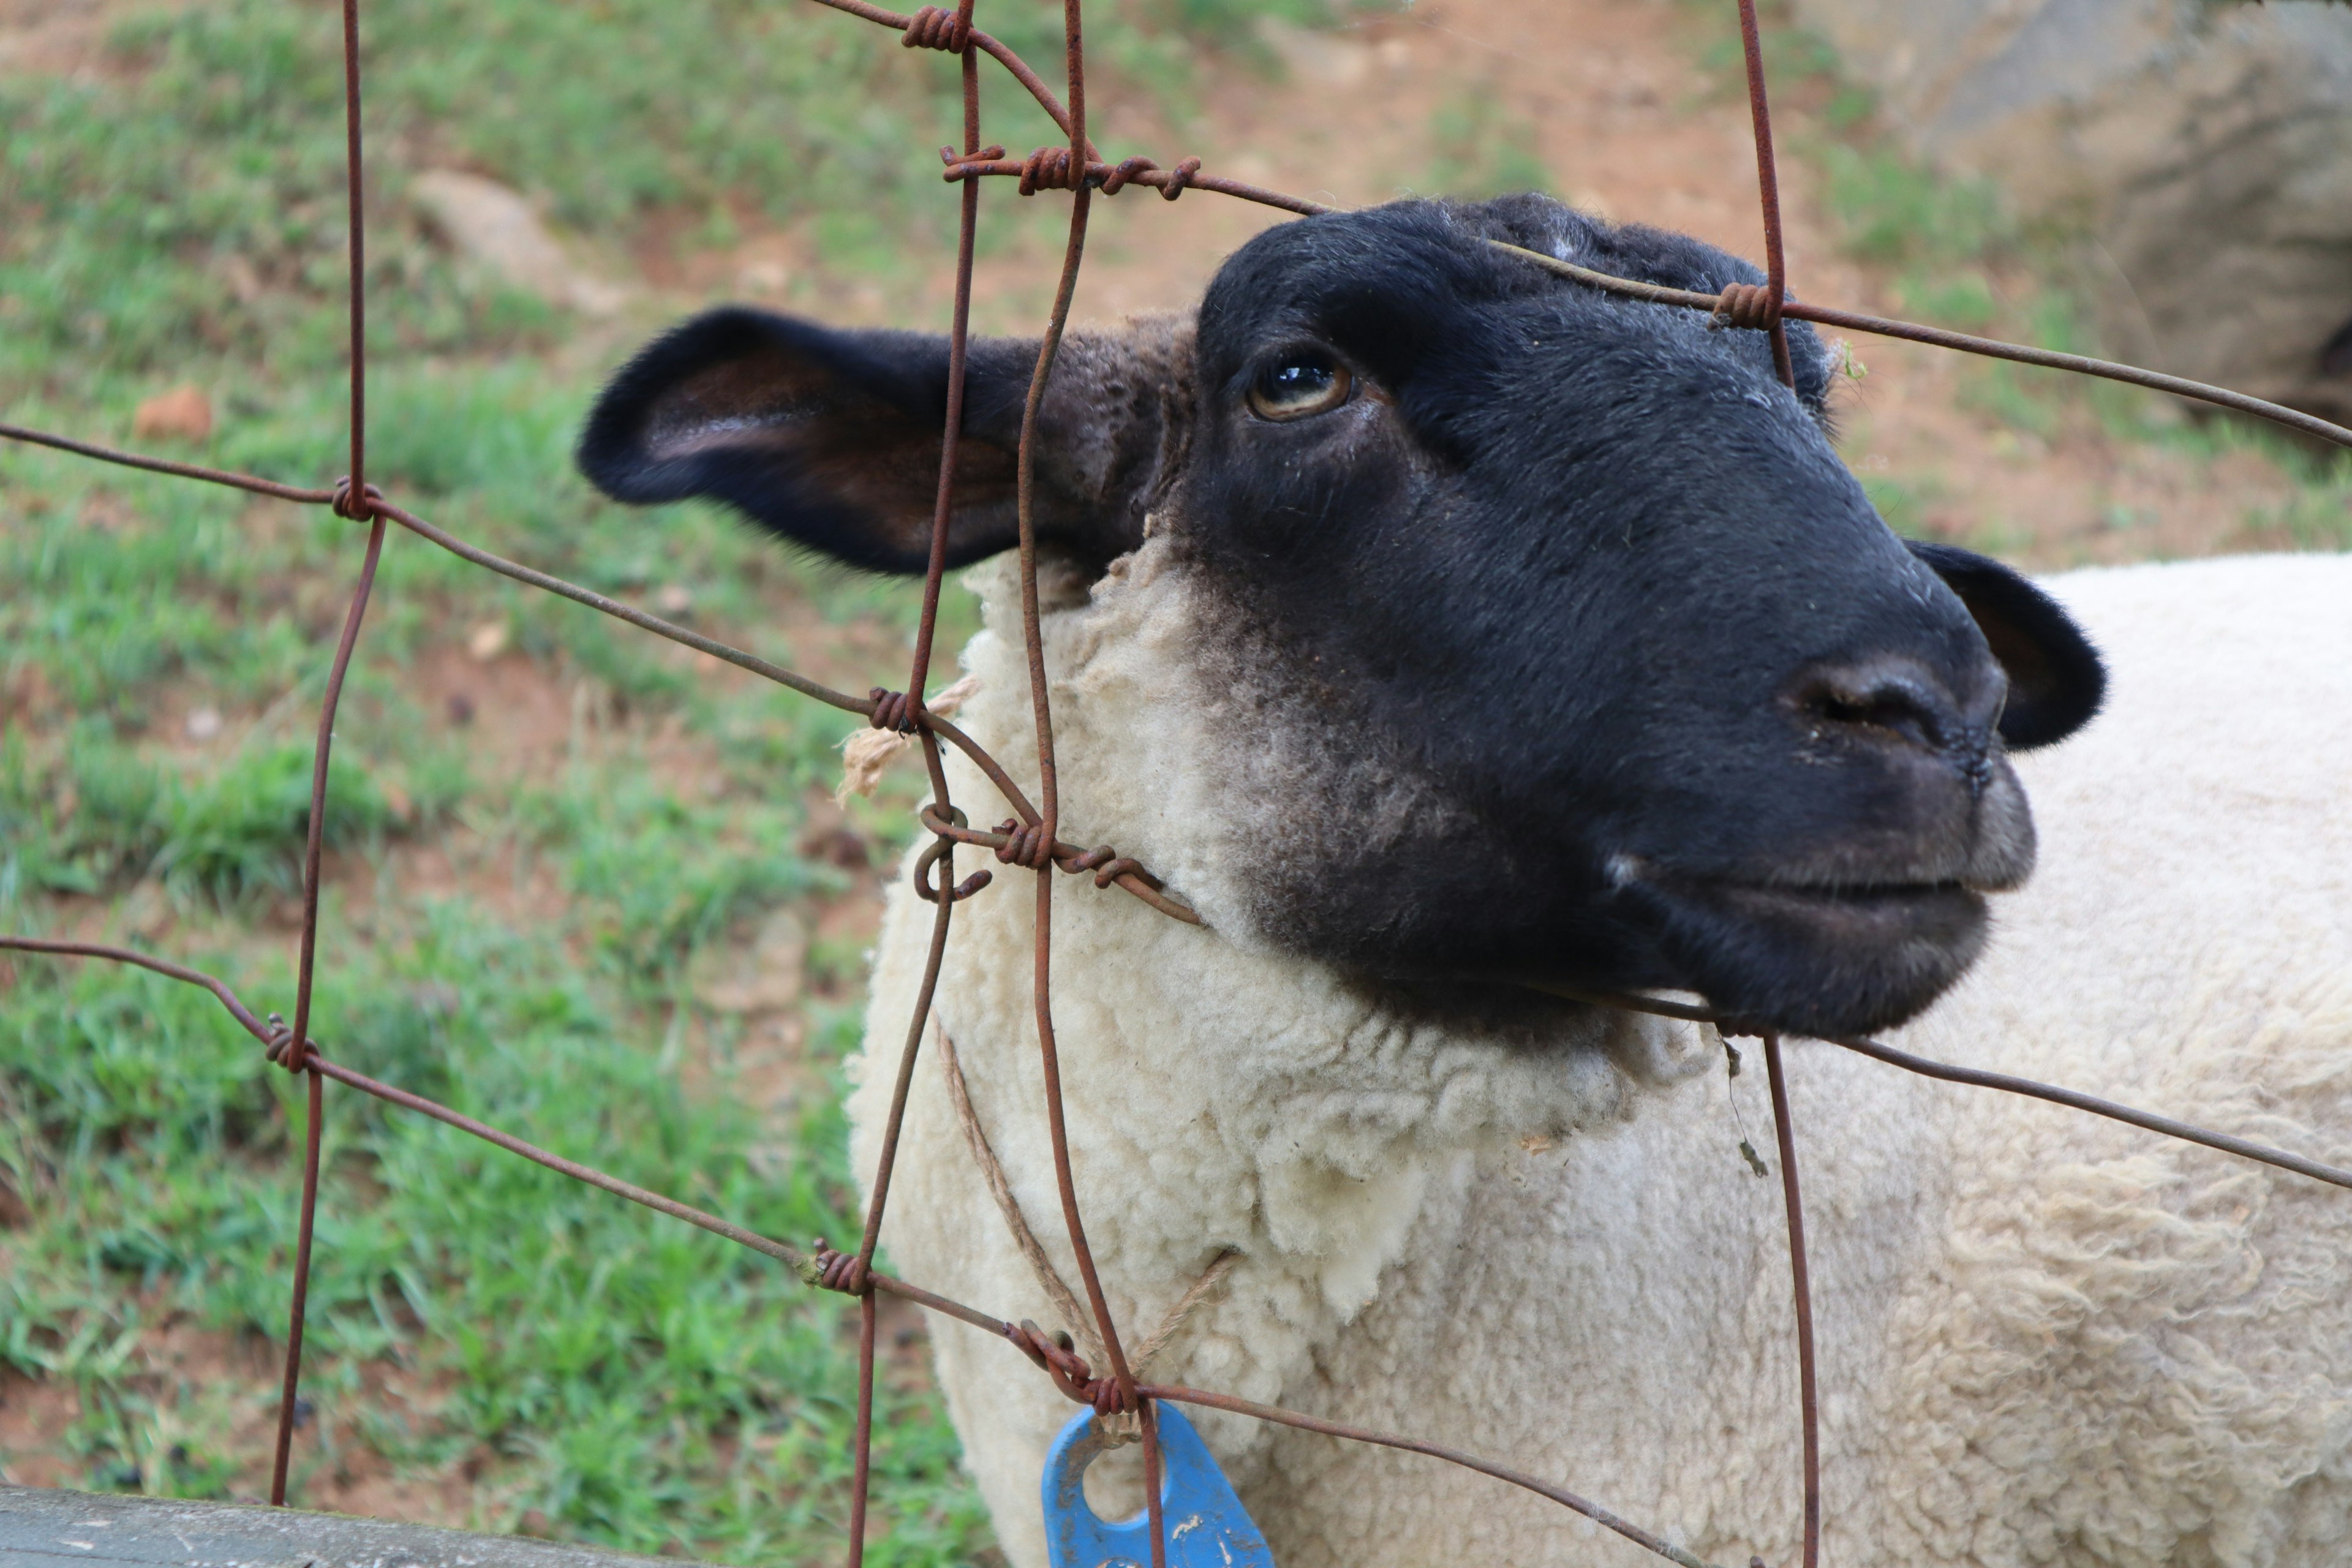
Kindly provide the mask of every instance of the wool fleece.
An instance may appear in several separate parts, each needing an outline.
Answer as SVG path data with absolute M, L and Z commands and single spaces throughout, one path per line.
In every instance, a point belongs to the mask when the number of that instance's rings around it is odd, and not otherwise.
M 1653 1018 L 1544 1004 L 1464 1017 L 1416 1007 L 1276 949 L 1253 884 L 1296 776 L 1334 741 L 1231 656 L 1196 580 L 1157 532 L 1096 583 L 1049 575 L 1044 624 L 1066 838 L 1137 855 L 1204 916 L 1193 928 L 1082 878 L 1056 877 L 1052 987 L 1077 1190 L 1107 1292 L 1132 1346 L 1227 1247 L 1241 1260 L 1150 1374 L 1465 1447 L 1559 1482 L 1716 1563 L 1794 1560 L 1800 1517 L 1795 1353 L 1780 1184 L 1751 1173 L 1738 1145 L 1772 1146 L 1761 1071 L 1730 1077 L 1712 1032 Z M 2047 1104 L 1920 1079 L 1823 1044 L 1791 1041 L 1789 1064 L 1819 1321 L 1828 1562 L 2116 1568 L 2332 1568 L 2352 1560 L 2352 1194 Z M 2352 557 L 2266 557 L 2080 573 L 2044 582 L 2106 653 L 2114 679 L 2105 712 L 2068 744 L 2017 759 L 2040 823 L 2041 868 L 2023 890 L 2000 899 L 1988 954 L 1949 996 L 1890 1041 L 1943 1060 L 2018 1072 L 2352 1164 Z M 1194 1417 L 1286 1568 L 1633 1563 L 1638 1552 L 1553 1504 L 1437 1462 L 1205 1412 Z M 1006 869 L 956 912 L 937 1005 L 1018 1204 L 1066 1279 L 1077 1280 L 1055 1194 L 1031 999 L 1033 878 Z M 984 1189 L 929 1042 L 914 1082 L 883 1243 L 896 1273 L 1002 1316 L 1063 1328 Z M 1038 1480 L 1046 1445 L 1074 1410 L 1010 1345 L 944 1319 L 932 1327 L 940 1383 L 1010 1560 L 1043 1568 Z M 933 916 L 900 879 L 890 896 L 851 1110 L 856 1166 L 869 1180 Z M 963 658 L 982 685 L 959 720 L 1019 778 L 1036 771 L 1014 574 L 1002 562 L 972 573 L 988 623 Z M 1011 814 L 982 775 L 950 752 L 954 797 L 977 824 Z

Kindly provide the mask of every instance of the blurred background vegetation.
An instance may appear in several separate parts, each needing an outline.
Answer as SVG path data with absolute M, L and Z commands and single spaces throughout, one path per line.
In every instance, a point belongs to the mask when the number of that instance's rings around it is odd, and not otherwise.
M 828 798 L 848 721 L 394 536 L 338 730 L 316 1034 L 351 1065 L 779 1237 L 855 1234 L 838 1102 L 882 878 L 911 825 L 912 776 L 842 809 Z M 649 329 L 706 299 L 740 295 L 846 320 L 938 325 L 954 207 L 930 149 L 958 135 L 953 64 L 819 8 L 725 0 L 388 0 L 365 9 L 371 479 L 457 533 L 855 688 L 891 679 L 914 623 L 908 590 L 790 557 L 701 508 L 632 514 L 601 502 L 571 473 L 568 446 L 597 377 Z M 851 1395 L 850 1314 L 763 1262 L 359 1096 L 331 1092 L 297 1501 L 752 1563 L 830 1558 L 844 1521 Z M 0 418 L 316 484 L 344 468 L 341 36 L 331 6 L 275 0 L 67 4 L 0 9 Z M 0 929 L 132 942 L 215 970 L 263 1007 L 289 1002 L 311 722 L 360 538 L 311 510 L 0 447 Z M 293 1090 L 205 995 L 138 972 L 26 959 L 0 963 L 0 1474 L 17 1481 L 200 1498 L 264 1488 L 291 1230 Z M 1483 0 L 1436 10 L 1124 0 L 1089 20 L 1105 142 L 1355 199 L 1531 188 L 1746 246 L 1736 44 L 1724 5 L 1581 0 L 1539 37 Z M 2246 546 L 2347 547 L 2352 471 L 2247 426 L 2189 421 L 2149 398 L 1862 345 L 1879 368 L 1847 400 L 1848 456 L 1892 521 L 2047 564 Z M 1990 188 L 1932 178 L 1891 152 L 1823 46 L 1782 23 L 1769 36 L 1787 125 L 1802 287 L 1964 327 L 2086 347 L 2068 237 L 2014 223 Z M 920 1322 L 894 1319 L 877 1450 L 881 1563 L 987 1560 L 988 1531 L 927 1378 Z M 1085 312 L 1180 302 L 1262 217 L 1195 197 L 1107 211 Z M 996 192 L 985 204 L 982 321 L 1034 328 L 1062 211 Z M 451 170 L 509 192 L 565 258 L 552 283 L 478 247 L 420 193 Z M 1059 6 L 1010 0 L 983 22 L 1041 63 L 1056 56 Z M 1053 136 L 988 67 L 989 138 L 1024 148 Z M 1673 174 L 1604 155 L 1594 125 L 1685 160 Z

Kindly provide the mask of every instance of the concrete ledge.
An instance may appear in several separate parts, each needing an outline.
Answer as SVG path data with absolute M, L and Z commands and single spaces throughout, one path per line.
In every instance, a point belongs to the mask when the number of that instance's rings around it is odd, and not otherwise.
M 656 1560 L 524 1538 L 498 1536 L 247 1504 L 200 1502 L 0 1485 L 0 1563 L 8 1568 L 58 1568 L 67 1563 L 168 1565 L 172 1568 L 677 1568 L 678 1559 Z

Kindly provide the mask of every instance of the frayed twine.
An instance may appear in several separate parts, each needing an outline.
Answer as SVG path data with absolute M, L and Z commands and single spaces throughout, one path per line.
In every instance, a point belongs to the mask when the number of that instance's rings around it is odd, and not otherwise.
M 911 734 L 866 728 L 853 732 L 843 743 L 843 778 L 833 797 L 836 805 L 845 805 L 852 795 L 871 796 L 890 763 L 914 740 Z M 979 677 L 968 674 L 940 693 L 926 700 L 926 710 L 943 718 L 951 717 L 980 688 Z

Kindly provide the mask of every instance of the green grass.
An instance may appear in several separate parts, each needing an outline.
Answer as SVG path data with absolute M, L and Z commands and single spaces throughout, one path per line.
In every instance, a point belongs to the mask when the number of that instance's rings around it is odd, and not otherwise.
M 793 848 L 809 785 L 827 783 L 847 721 L 782 693 L 688 680 L 662 644 L 488 577 L 404 538 L 391 547 L 339 729 L 329 834 L 349 866 L 328 894 L 317 1036 L 352 1065 L 783 1237 L 855 1233 L 840 1114 L 828 1068 L 855 1039 L 849 1008 L 814 1000 L 803 1010 L 822 1085 L 789 1128 L 763 1125 L 718 1076 L 690 1093 L 676 1070 L 693 954 L 739 940 L 766 909 L 830 897 L 843 876 Z M 557 1533 L 653 1552 L 680 1543 L 718 1561 L 797 1562 L 833 1554 L 844 1517 L 852 1375 L 840 1301 L 814 1297 L 771 1266 L 401 1112 L 334 1091 L 307 1383 L 320 1413 L 299 1449 L 310 1472 L 349 1464 L 359 1442 L 408 1474 L 483 1470 L 478 1522 L 505 1529 L 533 1514 Z M 32 454 L 0 465 L 0 496 L 48 502 L 0 511 L 0 555 L 12 581 L 9 682 L 51 692 L 47 716 L 0 731 L 0 927 L 43 931 L 93 894 L 134 930 L 147 889 L 180 914 L 163 946 L 227 974 L 258 1006 L 289 1008 L 285 929 L 268 927 L 271 897 L 292 890 L 310 795 L 308 727 L 356 538 L 319 513 L 287 514 L 266 543 L 231 505 Z M 148 1361 L 161 1336 L 192 1328 L 278 1342 L 290 1238 L 289 1088 L 203 994 L 132 971 L 23 959 L 0 977 L 0 1181 L 31 1215 L 6 1237 L 0 1360 L 80 1391 L 82 1415 L 54 1440 L 83 1484 L 196 1497 L 253 1488 L 260 1392 L 173 1382 Z M 384 471 L 494 545 L 617 588 L 687 581 L 720 634 L 753 642 L 780 606 L 813 602 L 816 624 L 906 620 L 908 591 L 798 568 L 705 510 L 642 515 L 591 504 L 555 464 L 577 403 L 541 395 L 520 372 L 392 378 Z M 548 778 L 491 788 L 478 776 L 470 733 L 436 725 L 405 690 L 404 660 L 492 613 L 524 625 L 519 645 L 559 679 L 594 680 L 630 705 L 619 741 Z M 925 1395 L 888 1394 L 877 1466 L 882 1562 L 964 1562 L 987 1538 L 940 1411 Z M 191 758 L 149 709 L 157 686 L 236 710 L 219 744 Z M 472 893 L 430 898 L 402 890 L 394 860 L 406 847 L 436 848 L 476 868 Z M 689 736 L 716 763 L 693 788 L 653 783 L 653 731 Z M 371 1391 L 387 1366 L 447 1391 L 434 1420 L 387 1409 Z M 499 876 L 520 885 L 543 869 L 557 904 L 528 922 L 494 912 Z M 111 534 L 80 525 L 81 508 L 103 500 L 135 521 Z M 378 895 L 358 921 L 339 889 L 371 885 Z M 303 438 L 291 425 L 249 437 L 261 449 Z
M 328 827 L 347 868 L 327 895 L 317 1035 L 352 1065 L 783 1237 L 855 1234 L 833 1063 L 855 1039 L 848 1006 L 814 999 L 802 1011 L 821 1084 L 788 1129 L 762 1124 L 730 1089 L 723 1021 L 697 1014 L 684 977 L 698 952 L 740 942 L 766 910 L 830 898 L 845 879 L 794 848 L 810 790 L 830 783 L 850 719 L 769 689 L 698 679 L 678 649 L 483 574 L 395 531 L 340 723 Z M 533 1514 L 558 1535 L 761 1563 L 831 1556 L 844 1519 L 852 1370 L 840 1301 L 814 1296 L 770 1266 L 415 1119 L 335 1092 L 307 1383 L 320 1406 L 302 1464 L 331 1473 L 363 1447 L 414 1476 L 480 1469 L 478 1522 L 505 1529 Z M 310 722 L 358 550 L 358 531 L 323 515 L 18 449 L 0 453 L 0 689 L 47 693 L 0 731 L 0 928 L 43 931 L 96 896 L 117 933 L 176 910 L 164 948 L 226 973 L 258 1006 L 290 1010 L 282 897 L 295 889 L 309 796 Z M 0 1359 L 81 1392 L 82 1416 L 55 1441 L 84 1484 L 189 1496 L 253 1489 L 260 1392 L 174 1382 L 150 1363 L 163 1337 L 192 1328 L 278 1341 L 289 1243 L 288 1087 L 203 994 L 112 967 L 19 960 L 0 978 L 0 1181 L 32 1217 L 5 1238 Z M 706 508 L 634 513 L 593 499 L 565 460 L 582 403 L 527 363 L 394 367 L 376 385 L 381 472 L 419 508 L 482 542 L 618 593 L 687 586 L 699 625 L 782 657 L 781 613 L 819 640 L 836 626 L 912 627 L 909 588 L 799 564 Z M 410 661 L 486 618 L 505 618 L 550 678 L 604 692 L 619 733 L 551 776 L 490 786 L 499 737 L 448 729 L 410 692 Z M 927 1395 L 889 1394 L 877 1465 L 881 1562 L 964 1562 L 988 1540 L 941 1413 Z M 290 473 L 335 439 L 331 405 L 288 405 L 223 434 L 231 461 Z M 466 893 L 431 898 L 403 889 L 398 856 L 435 849 L 475 868 Z M 372 1393 L 387 1367 L 447 1391 L 435 1419 L 403 1415 Z M 707 749 L 692 784 L 655 783 L 656 731 Z M 206 702 L 229 716 L 216 744 L 190 753 L 165 716 Z M 528 922 L 496 913 L 495 889 L 544 876 L 555 907 Z M 711 1083 L 681 1087 L 679 1043 L 698 1020 L 717 1050 Z M 906 832 L 902 798 L 860 819 L 887 837 Z M 840 995 L 856 979 L 828 949 L 813 967 Z M 375 889 L 356 922 L 341 889 Z
M 450 262 L 431 245 L 404 198 L 408 176 L 427 166 L 480 169 L 542 200 L 558 222 L 608 242 L 640 237 L 657 218 L 687 245 L 727 240 L 743 222 L 807 223 L 826 262 L 868 271 L 947 233 L 953 204 L 941 199 L 934 148 L 955 126 L 950 62 L 908 56 L 883 31 L 816 7 L 722 0 L 505 0 L 488 5 L 425 0 L 368 11 L 363 33 L 373 342 L 381 352 L 495 353 L 547 344 L 561 330 L 553 311 Z M 343 189 L 340 32 L 334 13 L 265 0 L 220 0 L 133 16 L 110 37 L 110 73 L 96 81 L 0 80 L 0 205 L 12 217 L 0 237 L 0 383 L 82 390 L 186 363 L 193 348 L 299 374 L 331 367 L 342 355 Z M 1192 76 L 1186 52 L 1160 33 L 1106 26 L 1105 65 L 1181 98 Z M 1042 112 L 992 81 L 992 132 L 1011 143 L 1052 140 Z M 1032 49 L 1052 43 L 1055 9 L 1030 1 L 1001 18 L 1004 34 Z M 1222 26 L 1229 6 L 1195 0 L 1170 20 Z
M 855 1040 L 856 937 L 819 941 L 799 1019 L 814 1084 L 777 1126 L 730 1078 L 732 1021 L 701 1013 L 685 979 L 698 953 L 741 946 L 770 909 L 821 910 L 845 878 L 795 848 L 812 791 L 830 784 L 849 719 L 774 690 L 711 679 L 684 652 L 476 570 L 394 531 L 338 727 L 316 1035 L 352 1065 L 779 1237 L 855 1234 L 835 1065 Z M 827 266 L 851 272 L 924 253 L 950 212 L 929 149 L 953 131 L 952 67 L 813 6 L 498 0 L 367 12 L 372 478 L 436 521 L 502 552 L 635 599 L 682 589 L 697 625 L 782 660 L 898 639 L 914 623 L 908 589 L 799 562 L 706 508 L 634 513 L 595 499 L 570 469 L 588 377 L 547 369 L 575 323 L 452 262 L 417 227 L 402 192 L 416 170 L 452 163 L 493 174 L 609 246 L 694 247 L 748 224 L 804 225 Z M 362 1461 L 470 1495 L 476 1523 L 749 1563 L 831 1559 L 845 1522 L 854 1368 L 845 1309 L 766 1263 L 404 1113 L 332 1091 L 306 1387 L 318 1411 L 298 1445 L 297 1500 Z M 307 510 L 9 446 L 0 474 L 0 930 L 100 930 L 220 970 L 258 1006 L 290 1011 L 289 902 L 308 816 L 310 727 L 362 531 Z M 90 81 L 0 80 L 0 415 L 34 425 L 120 438 L 138 397 L 183 378 L 206 385 L 221 416 L 198 458 L 310 484 L 342 468 L 341 101 L 332 12 L 223 0 L 131 17 Z M 25 959 L 0 964 L 0 1188 L 26 1217 L 0 1235 L 0 1363 L 79 1394 L 79 1417 L 40 1439 L 79 1484 L 201 1497 L 252 1491 L 267 1475 L 267 1379 L 178 1376 L 156 1357 L 194 1331 L 267 1362 L 285 1332 L 294 1089 L 201 992 L 116 967 Z M 551 774 L 510 780 L 497 710 L 457 730 L 415 692 L 418 659 L 498 619 L 543 678 L 594 696 L 604 739 Z M 877 1563 L 969 1562 L 989 1538 L 942 1413 L 926 1393 L 886 1390 L 877 1460 Z M 1181 39 L 1242 21 L 1231 0 L 1179 0 L 1100 29 L 1103 79 L 1147 79 L 1179 112 L 1194 79 Z M 1058 8 L 1032 3 L 1002 18 L 1002 33 L 1050 58 Z M 1045 142 L 1045 121 L 991 82 L 992 134 Z M 904 781 L 855 820 L 886 840 L 907 831 Z M 416 891 L 412 868 L 436 856 L 457 868 L 456 890 Z M 188 745 L 180 716 L 207 707 L 223 717 L 216 740 Z M 393 1374 L 434 1393 L 430 1413 L 382 1396 Z M 971 629 L 969 604 L 950 595 L 949 646 Z
M 427 1121 L 331 1089 L 326 1181 L 310 1300 L 310 1389 L 325 1431 L 371 1411 L 360 1368 L 390 1362 L 448 1390 L 437 1421 L 425 1426 L 373 1412 L 371 1445 L 397 1462 L 429 1468 L 483 1455 L 499 1476 L 505 1524 L 535 1509 L 562 1532 L 649 1551 L 677 1542 L 726 1560 L 793 1561 L 829 1554 L 841 1524 L 853 1377 L 837 1301 L 814 1296 L 767 1261 L 598 1194 Z M 273 1339 L 282 1333 L 290 1206 L 291 1087 L 201 992 L 131 971 L 27 964 L 0 1005 L 0 1166 L 36 1217 L 9 1239 L 13 1265 L 0 1290 L 1 1355 L 22 1371 L 79 1385 L 84 1414 L 63 1441 L 82 1458 L 89 1485 L 138 1484 L 166 1495 L 218 1495 L 251 1457 L 222 1447 L 237 1413 L 134 1374 L 139 1338 L 167 1321 Z M 809 1110 L 781 1164 L 747 1157 L 770 1131 L 720 1093 L 691 1096 L 634 1039 L 626 1004 L 567 962 L 559 943 L 507 930 L 460 904 L 425 902 L 395 938 L 338 948 L 316 1030 L 341 1060 L 780 1237 L 844 1232 L 847 1187 L 838 1110 L 828 1097 Z M 928 1400 L 886 1393 L 877 1470 L 891 1529 L 882 1561 L 929 1563 L 967 1554 L 983 1538 L 977 1505 L 955 1474 L 953 1441 Z M 284 994 L 282 972 L 201 949 L 257 996 Z M 334 1462 L 306 1438 L 297 1473 Z M 848 1032 L 834 1026 L 820 1048 L 837 1052 Z

